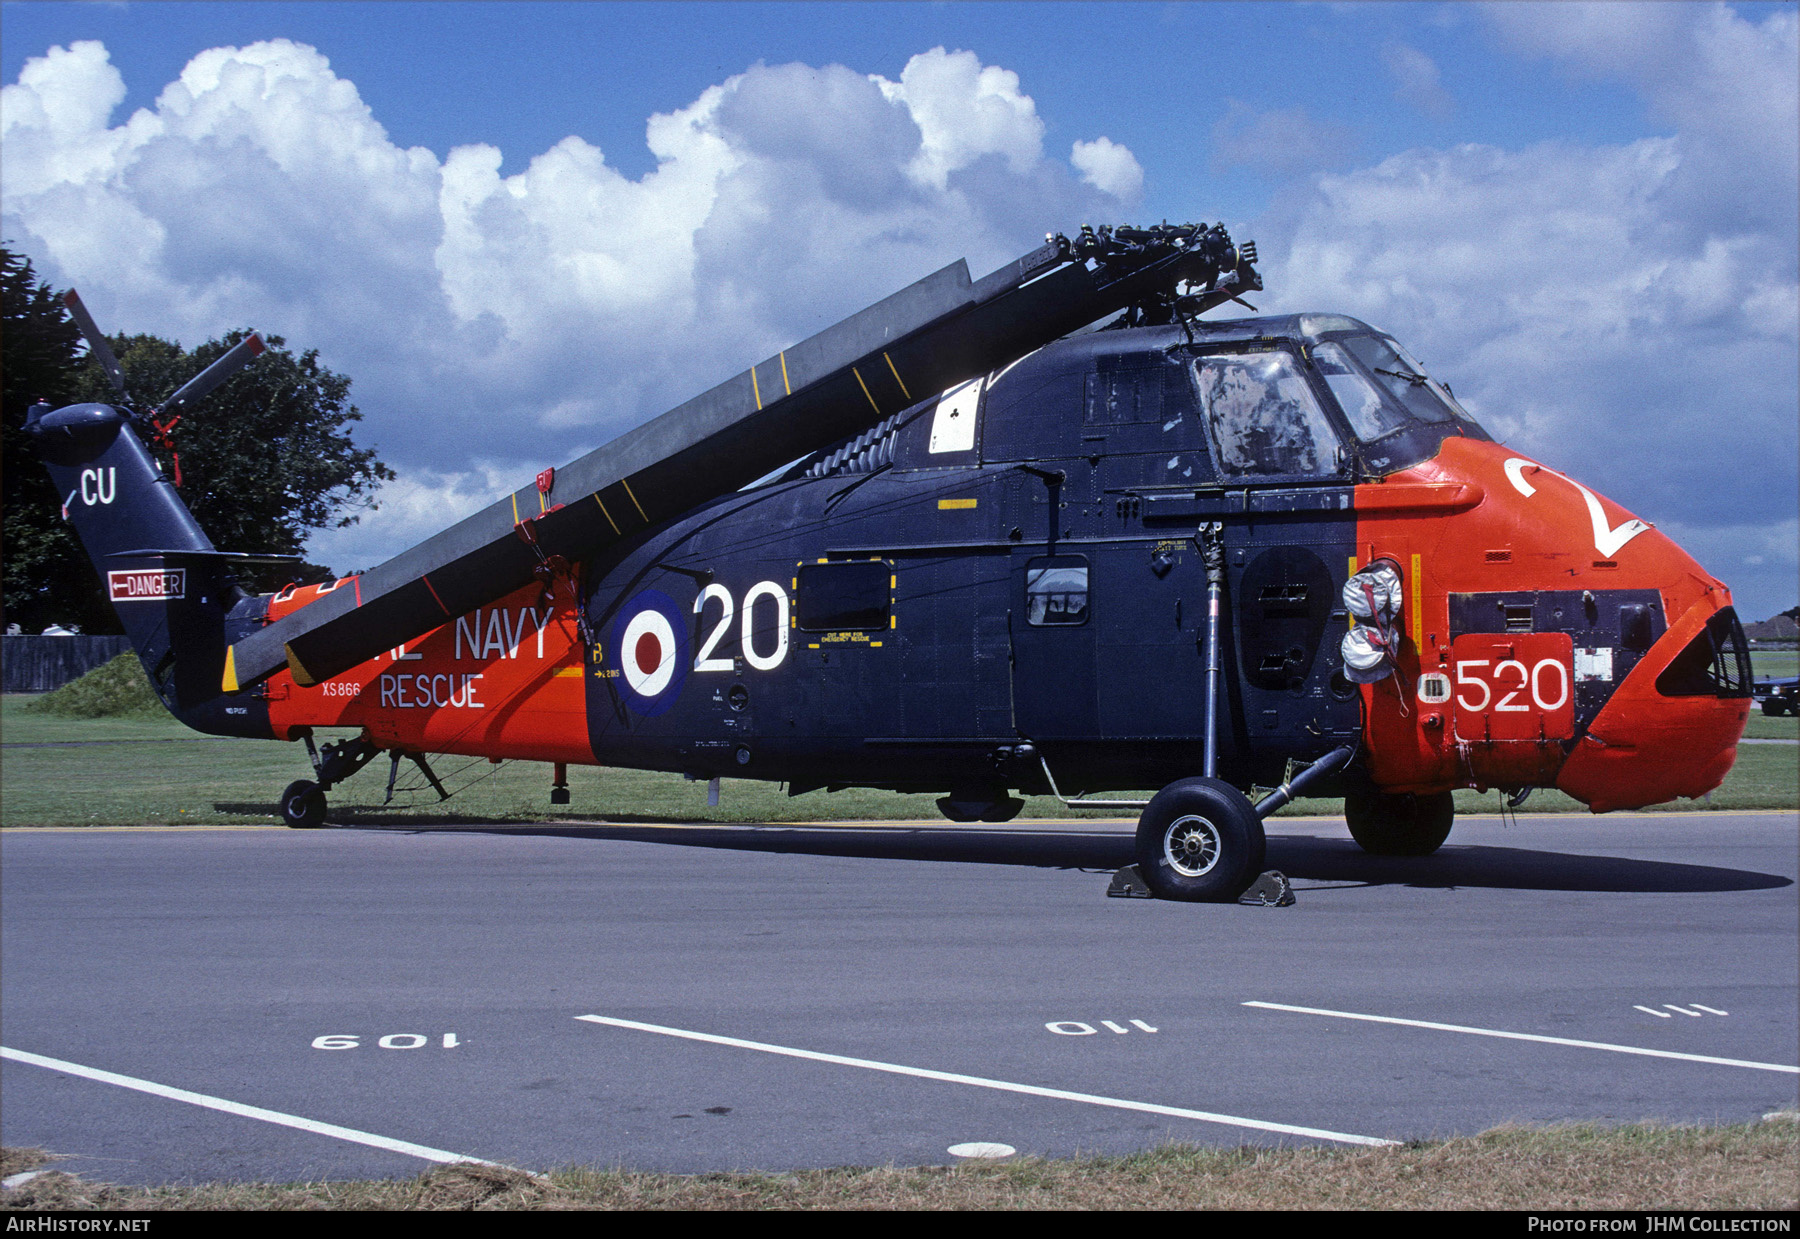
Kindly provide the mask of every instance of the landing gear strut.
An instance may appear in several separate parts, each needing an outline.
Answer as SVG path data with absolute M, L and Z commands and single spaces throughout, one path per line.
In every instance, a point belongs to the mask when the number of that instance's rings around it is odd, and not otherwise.
M 314 828 L 324 824 L 327 807 L 325 793 L 332 787 L 353 775 L 381 753 L 382 749 L 363 736 L 316 747 L 310 730 L 301 733 L 314 768 L 315 780 L 296 781 L 283 790 L 279 808 L 284 822 L 292 828 Z M 422 755 L 395 749 L 390 751 L 391 763 L 385 803 L 391 802 L 400 762 L 408 757 L 417 764 L 441 799 L 448 799 L 449 795 Z
M 301 734 L 314 767 L 315 781 L 301 780 L 290 784 L 281 795 L 280 812 L 285 823 L 292 828 L 316 828 L 324 823 L 327 806 L 324 792 L 361 769 L 382 750 L 362 736 L 325 745 L 322 750 L 315 745 L 310 730 Z

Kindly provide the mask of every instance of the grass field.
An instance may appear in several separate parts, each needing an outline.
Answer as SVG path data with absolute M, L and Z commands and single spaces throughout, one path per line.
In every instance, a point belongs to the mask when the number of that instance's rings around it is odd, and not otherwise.
M 0 700 L 0 826 L 272 823 L 280 789 L 312 773 L 300 744 L 201 737 L 165 715 L 70 720 L 25 710 L 30 698 L 12 694 Z M 571 805 L 554 808 L 548 803 L 550 772 L 546 764 L 439 757 L 432 766 L 456 796 L 441 804 L 409 763 L 402 768 L 394 803 L 383 806 L 387 768 L 381 759 L 331 792 L 331 821 L 343 824 L 581 820 L 779 821 L 937 819 L 933 796 L 858 790 L 788 797 L 778 784 L 726 779 L 718 808 L 707 807 L 705 786 L 670 774 L 590 767 L 570 767 Z M 1743 745 L 1736 766 L 1709 804 L 1683 800 L 1668 809 L 1800 808 L 1800 751 L 1785 745 Z M 1052 797 L 1028 797 L 1024 817 L 1126 816 L 1118 811 L 1070 810 Z M 1768 719 L 1754 712 L 1748 735 L 1800 738 L 1800 718 Z M 1555 791 L 1539 791 L 1521 811 L 1584 811 L 1579 804 Z M 1494 812 L 1500 805 L 1499 795 L 1457 792 L 1459 813 Z M 1331 800 L 1304 800 L 1284 813 L 1337 814 L 1341 805 Z
M 1751 656 L 1754 675 L 1760 678 L 1765 677 L 1782 678 L 1800 675 L 1800 650 L 1752 650 Z
M 784 1174 L 715 1174 L 688 1176 L 575 1168 L 542 1176 L 472 1165 L 443 1166 L 410 1180 L 269 1185 L 223 1183 L 141 1189 L 89 1184 L 53 1170 L 6 1194 L 0 1208 L 65 1210 L 370 1209 L 394 1210 L 747 1209 L 1013 1210 L 1024 1209 L 1342 1210 L 1794 1210 L 1800 1203 L 1794 1167 L 1800 1152 L 1800 1124 L 1787 1114 L 1758 1123 L 1709 1128 L 1647 1126 L 1502 1128 L 1472 1137 L 1372 1149 L 1164 1147 L 1124 1158 L 1023 1159 L 920 1168 L 843 1168 Z M 52 1164 L 39 1150 L 6 1150 L 0 1168 L 6 1174 Z

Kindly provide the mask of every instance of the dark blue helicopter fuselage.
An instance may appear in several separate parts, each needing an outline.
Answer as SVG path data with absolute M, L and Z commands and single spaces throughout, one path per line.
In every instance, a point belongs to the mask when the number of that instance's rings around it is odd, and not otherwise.
M 1179 327 L 1094 332 L 1049 345 L 984 382 L 960 402 L 933 397 L 762 485 L 718 499 L 588 566 L 587 616 L 596 641 L 585 680 L 593 751 L 600 763 L 785 780 L 795 787 L 855 784 L 910 790 L 1005 788 L 1045 791 L 1044 761 L 1062 789 L 1154 788 L 1197 768 L 1203 737 L 1208 578 L 1194 536 L 1198 522 L 1225 519 L 1227 623 L 1218 761 L 1225 777 L 1272 784 L 1289 758 L 1309 759 L 1359 733 L 1359 696 L 1339 672 L 1334 612 L 1355 546 L 1348 461 L 1330 458 L 1325 469 L 1221 479 L 1199 410 L 1189 361 L 1207 348 L 1297 348 L 1292 320 L 1251 320 L 1191 344 Z

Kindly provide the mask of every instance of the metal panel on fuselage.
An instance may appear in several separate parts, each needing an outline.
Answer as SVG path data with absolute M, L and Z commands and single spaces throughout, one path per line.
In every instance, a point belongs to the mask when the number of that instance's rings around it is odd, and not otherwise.
M 1004 612 L 1004 555 L 961 549 L 973 521 L 992 516 L 995 474 L 971 468 L 838 477 L 778 484 L 716 502 L 643 542 L 595 581 L 587 606 L 599 649 L 586 682 L 594 755 L 601 763 L 801 781 L 817 772 L 836 782 L 931 781 L 947 749 L 952 762 L 976 740 L 1003 740 L 1010 736 L 1001 632 L 982 617 Z M 885 627 L 803 629 L 797 606 L 801 568 L 824 561 L 885 563 L 890 587 Z

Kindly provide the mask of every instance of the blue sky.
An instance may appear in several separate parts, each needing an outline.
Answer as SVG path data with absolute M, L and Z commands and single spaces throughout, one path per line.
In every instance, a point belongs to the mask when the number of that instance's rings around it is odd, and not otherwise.
M 548 464 L 565 461 L 759 357 L 961 255 L 977 274 L 1082 221 L 1220 219 L 1261 246 L 1269 309 L 1343 309 L 1391 329 L 1455 385 L 1491 429 L 1656 521 L 1732 585 L 1751 619 L 1792 604 L 1799 592 L 1797 311 L 1795 5 L 1061 4 L 33 3 L 0 4 L 4 234 L 54 283 L 76 285 L 111 330 L 152 330 L 193 343 L 238 325 L 282 333 L 354 378 L 368 438 L 403 476 L 359 526 L 316 538 L 313 553 L 343 570 L 372 563 Z M 1738 485 L 1753 460 L 1767 484 Z
M 934 46 L 969 50 L 1020 75 L 1054 139 L 1104 134 L 1130 147 L 1149 171 L 1143 216 L 1240 215 L 1261 209 L 1270 181 L 1255 168 L 1214 176 L 1210 134 L 1227 99 L 1261 112 L 1298 106 L 1347 128 L 1343 157 L 1366 161 L 1414 146 L 1449 142 L 1626 141 L 1647 131 L 1644 103 L 1619 82 L 1583 81 L 1494 54 L 1493 37 L 1472 13 L 1430 5 L 902 3 L 813 4 L 459 3 L 58 3 L 10 0 L 0 7 L 0 59 L 9 83 L 32 56 L 79 38 L 103 40 L 128 84 L 122 115 L 150 105 L 193 55 L 208 48 L 282 37 L 316 46 L 359 91 L 398 146 L 425 145 L 441 157 L 454 146 L 483 141 L 503 150 L 507 174 L 573 132 L 596 144 L 619 171 L 638 178 L 655 165 L 643 141 L 646 117 L 688 105 L 704 90 L 755 63 L 839 64 L 897 79 L 910 56 Z M 1415 47 L 1451 73 L 1448 108 L 1434 111 L 1395 96 L 1399 86 L 1382 53 L 1395 42 Z

